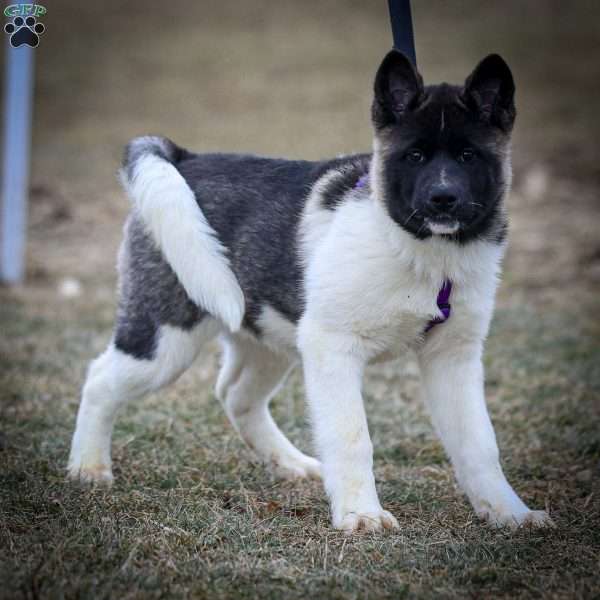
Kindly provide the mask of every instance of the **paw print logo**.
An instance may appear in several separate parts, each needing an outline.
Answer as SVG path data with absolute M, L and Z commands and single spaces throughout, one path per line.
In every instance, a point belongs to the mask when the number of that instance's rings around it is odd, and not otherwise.
M 29 16 L 25 18 L 17 15 L 11 23 L 7 23 L 4 28 L 5 32 L 10 35 L 10 45 L 16 48 L 23 45 L 29 46 L 33 48 L 37 47 L 39 43 L 39 36 L 44 33 L 45 27 L 42 23 L 38 22 L 34 16 Z

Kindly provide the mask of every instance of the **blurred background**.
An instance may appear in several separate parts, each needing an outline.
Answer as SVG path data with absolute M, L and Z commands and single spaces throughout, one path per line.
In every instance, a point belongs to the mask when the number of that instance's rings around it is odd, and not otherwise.
M 34 571 L 44 554 L 44 539 L 77 534 L 52 515 L 59 504 L 75 524 L 82 506 L 91 514 L 100 509 L 65 489 L 62 479 L 81 383 L 88 361 L 102 350 L 110 338 L 115 305 L 116 255 L 129 203 L 115 177 L 126 141 L 140 134 L 159 133 L 194 151 L 226 151 L 314 159 L 371 149 L 370 91 L 376 67 L 392 45 L 387 5 L 384 0 L 116 1 L 81 2 L 53 0 L 42 20 L 47 28 L 36 51 L 35 88 L 26 283 L 14 288 L 0 287 L 0 459 L 5 465 L 5 508 L 13 528 L 7 538 L 24 579 L 76 570 L 77 557 Z M 467 1 L 419 0 L 412 3 L 418 66 L 426 82 L 462 82 L 484 55 L 498 51 L 510 64 L 516 81 L 518 114 L 514 138 L 514 188 L 509 201 L 510 243 L 487 355 L 489 400 L 510 478 L 537 508 L 549 507 L 560 524 L 570 524 L 559 545 L 525 547 L 521 556 L 532 556 L 526 590 L 552 588 L 560 595 L 590 592 L 600 541 L 590 531 L 599 531 L 600 418 L 600 201 L 600 3 L 595 0 L 473 0 Z M 209 464 L 220 462 L 221 476 L 240 466 L 240 479 L 248 477 L 243 450 L 210 396 L 216 361 L 213 354 L 171 392 L 130 411 L 116 437 L 116 455 L 124 471 L 152 489 L 166 480 L 165 469 L 188 468 L 173 449 L 187 443 L 185 452 L 211 452 Z M 420 499 L 432 494 L 429 504 L 420 505 L 419 522 L 409 519 L 410 498 L 393 508 L 405 529 L 436 518 L 432 471 L 441 473 L 447 495 L 451 472 L 417 402 L 414 363 L 373 368 L 365 389 L 376 406 L 370 414 L 379 472 L 392 506 L 401 482 L 412 481 Z M 427 562 L 393 563 L 423 583 L 443 571 L 464 592 L 465 580 L 477 593 L 526 569 L 509 548 L 503 555 L 502 539 L 490 537 L 486 543 L 508 559 L 497 579 L 469 579 L 464 573 L 485 564 L 487 550 L 459 567 L 449 553 L 438 558 L 448 571 L 430 570 Z M 291 409 L 278 414 L 292 437 L 308 443 L 302 419 L 301 382 L 294 379 Z M 123 551 L 128 566 L 119 577 L 127 579 L 132 568 L 147 568 L 126 558 L 132 546 L 98 542 L 108 556 Z M 222 436 L 215 441 L 196 440 L 204 418 Z M 455 509 L 446 501 L 443 510 L 466 522 L 468 508 L 457 495 Z M 28 539 L 28 514 L 46 515 L 44 525 Z M 322 498 L 307 491 L 323 524 L 328 520 Z M 152 438 L 167 416 L 173 432 Z M 552 561 L 562 553 L 572 558 L 557 567 Z M 96 551 L 79 540 L 82 557 Z M 310 532 L 311 507 L 301 523 Z M 244 569 L 233 559 L 231 569 L 239 575 Z M 561 578 L 542 579 L 561 568 Z M 160 511 L 144 505 L 129 511 Z M 363 580 L 356 589 L 370 590 Z M 178 471 L 184 486 L 192 484 Z M 249 515 L 247 527 L 258 527 Z
M 129 138 L 144 133 L 160 133 L 197 152 L 220 150 L 317 159 L 371 148 L 369 113 L 373 72 L 392 43 L 386 3 L 353 1 L 154 2 L 121 2 L 108 0 L 96 3 L 52 2 L 43 20 L 47 29 L 37 50 L 27 285 L 42 289 L 46 301 L 52 301 L 63 277 L 76 278 L 88 300 L 112 291 L 114 280 L 113 261 L 128 205 L 115 176 L 123 147 Z M 500 52 L 512 67 L 516 81 L 518 116 L 514 141 L 515 192 L 511 201 L 512 241 L 506 272 L 512 294 L 529 290 L 550 303 L 597 291 L 600 284 L 599 204 L 596 195 L 600 174 L 600 4 L 594 1 L 531 0 L 523 3 L 415 1 L 413 11 L 418 63 L 426 82 L 461 82 L 486 53 Z

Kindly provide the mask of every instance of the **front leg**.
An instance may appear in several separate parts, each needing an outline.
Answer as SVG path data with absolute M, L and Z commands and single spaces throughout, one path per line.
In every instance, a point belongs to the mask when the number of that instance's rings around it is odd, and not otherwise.
M 478 342 L 452 343 L 449 337 L 442 342 L 424 346 L 419 356 L 426 403 L 432 416 L 433 423 L 453 464 L 458 482 L 469 498 L 477 515 L 494 525 L 515 528 L 525 524 L 540 526 L 553 525 L 552 521 L 544 511 L 532 511 L 523 502 L 508 483 L 500 465 L 495 434 L 485 405 L 483 367 L 481 362 L 482 344 Z
M 373 531 L 399 527 L 396 519 L 381 507 L 376 491 L 373 470 L 373 452 L 361 392 L 362 378 L 365 362 L 361 355 L 360 346 L 354 336 L 333 333 L 305 320 L 301 326 L 299 339 L 302 356 L 309 409 L 317 452 L 322 462 L 322 470 L 325 488 L 330 500 L 333 526 L 349 533 L 359 530 Z

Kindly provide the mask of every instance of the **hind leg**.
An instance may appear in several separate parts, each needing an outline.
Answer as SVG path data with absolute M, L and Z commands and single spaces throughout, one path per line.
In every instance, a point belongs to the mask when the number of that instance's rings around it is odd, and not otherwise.
M 215 335 L 218 327 L 212 318 L 206 317 L 189 331 L 163 324 L 156 333 L 157 342 L 152 358 L 137 358 L 132 354 L 120 349 L 112 342 L 104 353 L 91 363 L 83 390 L 68 466 L 68 475 L 71 479 L 91 483 L 111 483 L 113 479 L 111 464 L 111 437 L 117 411 L 129 401 L 143 396 L 172 382 L 190 366 L 203 343 Z
M 251 340 L 227 337 L 223 343 L 224 347 L 223 364 L 217 383 L 216 393 L 234 427 L 244 441 L 263 463 L 272 468 L 276 475 L 285 479 L 310 478 L 320 478 L 321 470 L 319 461 L 302 453 L 284 435 L 273 420 L 268 407 L 270 400 L 278 390 L 294 366 L 289 358 L 271 351 L 265 346 Z

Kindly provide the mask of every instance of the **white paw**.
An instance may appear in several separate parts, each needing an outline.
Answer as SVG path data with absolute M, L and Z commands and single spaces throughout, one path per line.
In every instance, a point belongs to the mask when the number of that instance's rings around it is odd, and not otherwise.
M 300 458 L 285 457 L 271 460 L 269 464 L 271 470 L 277 478 L 285 480 L 312 479 L 318 480 L 322 478 L 321 463 L 314 458 L 304 455 Z
M 521 527 L 544 528 L 554 528 L 557 526 L 546 511 L 538 510 L 530 510 L 521 522 L 519 526 Z
M 83 466 L 70 464 L 67 469 L 67 478 L 73 482 L 91 485 L 111 486 L 113 482 L 113 474 L 110 466 L 100 464 Z
M 554 528 L 556 525 L 550 517 L 545 511 L 537 510 L 528 510 L 514 513 L 508 512 L 501 512 L 490 508 L 480 512 L 479 516 L 486 520 L 490 524 L 495 527 L 505 527 L 514 530 L 522 527 L 541 528 Z
M 382 509 L 370 512 L 350 512 L 343 515 L 339 521 L 334 521 L 334 527 L 343 531 L 348 534 L 359 532 L 376 532 L 384 530 L 391 530 L 400 528 L 398 522 L 394 516 L 389 512 Z

